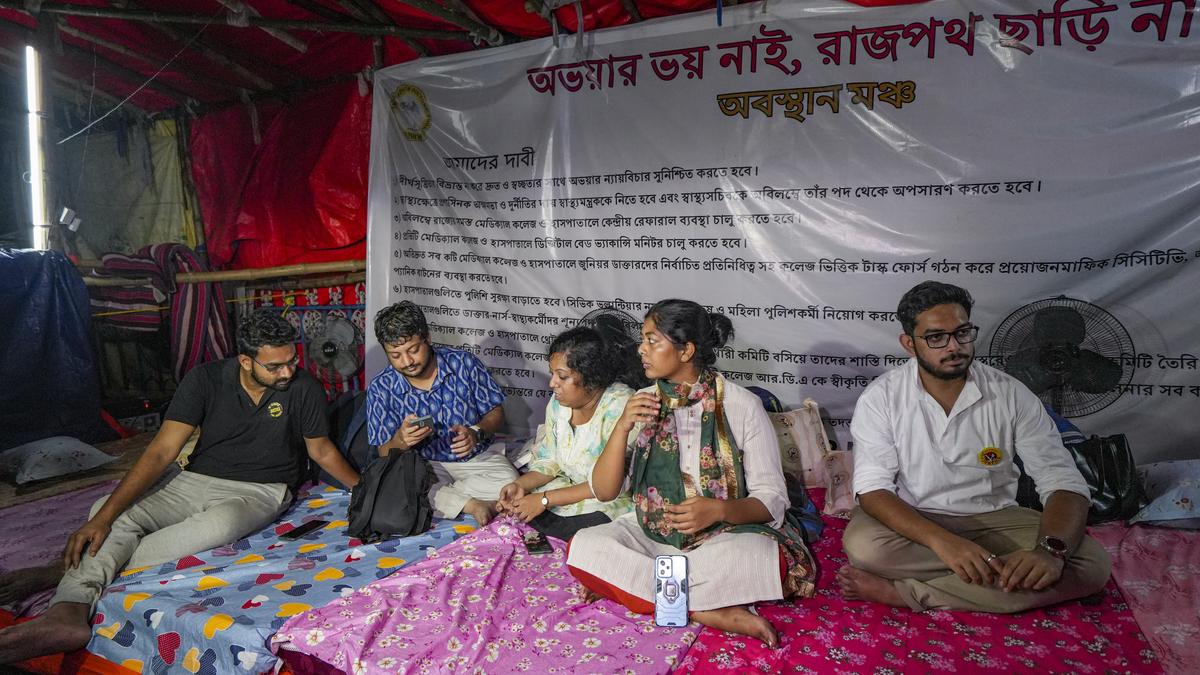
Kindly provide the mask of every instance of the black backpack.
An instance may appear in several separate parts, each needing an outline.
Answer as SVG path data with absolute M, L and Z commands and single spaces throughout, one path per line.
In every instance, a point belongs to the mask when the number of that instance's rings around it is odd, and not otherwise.
M 330 437 L 346 460 L 355 471 L 361 473 L 378 458 L 377 447 L 369 444 L 367 437 L 365 399 L 365 391 L 343 395 L 329 405 Z M 343 484 L 313 462 L 315 478 L 327 484 L 347 490 Z
M 417 451 L 403 451 L 393 448 L 387 457 L 374 462 L 362 472 L 360 482 L 353 488 L 347 519 L 349 523 L 347 534 L 368 543 L 394 537 L 407 537 L 425 532 L 431 527 L 432 510 L 427 493 L 431 485 L 429 468 Z

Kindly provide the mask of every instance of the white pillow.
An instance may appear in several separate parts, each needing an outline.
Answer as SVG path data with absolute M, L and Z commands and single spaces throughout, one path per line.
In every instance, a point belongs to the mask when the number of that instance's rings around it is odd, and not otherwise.
M 1200 529 L 1200 460 L 1178 460 L 1154 463 L 1137 467 L 1150 502 L 1128 522 L 1168 527 L 1190 529 Z
M 118 458 L 105 453 L 75 438 L 63 436 L 56 436 L 24 444 L 0 453 L 0 473 L 10 477 L 17 485 L 87 471 L 114 461 Z

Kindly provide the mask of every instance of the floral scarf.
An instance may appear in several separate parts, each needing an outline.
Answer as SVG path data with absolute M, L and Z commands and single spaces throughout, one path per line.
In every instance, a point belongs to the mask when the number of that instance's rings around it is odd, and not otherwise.
M 656 381 L 661 405 L 657 419 L 643 427 L 636 440 L 631 471 L 631 490 L 637 515 L 643 531 L 653 541 L 670 545 L 684 551 L 692 550 L 709 538 L 723 532 L 757 533 L 772 537 L 780 544 L 785 556 L 788 570 L 784 583 L 784 596 L 811 597 L 815 590 L 816 569 L 794 516 L 789 515 L 779 530 L 764 524 L 734 525 L 720 521 L 700 532 L 688 536 L 675 530 L 666 521 L 665 504 L 678 504 L 691 497 L 700 496 L 723 500 L 746 498 L 747 492 L 741 457 L 723 410 L 724 380 L 708 369 L 690 389 L 664 380 Z M 691 476 L 680 471 L 680 447 L 673 411 L 697 403 L 702 404 L 699 486 Z

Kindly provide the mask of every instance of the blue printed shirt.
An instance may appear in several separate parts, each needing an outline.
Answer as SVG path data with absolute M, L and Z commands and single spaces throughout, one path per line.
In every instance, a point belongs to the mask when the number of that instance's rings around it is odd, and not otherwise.
M 384 445 L 394 434 L 407 415 L 433 416 L 434 430 L 430 437 L 417 448 L 424 459 L 442 462 L 468 461 L 486 449 L 481 443 L 468 456 L 458 457 L 450 449 L 454 425 L 468 426 L 478 423 L 483 416 L 504 401 L 505 395 L 480 360 L 471 353 L 447 347 L 438 346 L 433 348 L 437 361 L 437 376 L 428 391 L 415 387 L 399 372 L 389 366 L 370 381 L 367 392 L 367 423 L 369 444 Z

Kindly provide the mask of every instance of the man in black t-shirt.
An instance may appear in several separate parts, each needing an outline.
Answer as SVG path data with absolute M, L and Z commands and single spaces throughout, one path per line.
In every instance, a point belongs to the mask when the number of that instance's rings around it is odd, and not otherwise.
M 296 486 L 301 482 L 308 457 L 348 487 L 357 483 L 359 477 L 329 438 L 323 389 L 310 374 L 297 368 L 296 330 L 276 312 L 261 308 L 238 327 L 239 356 L 201 365 L 184 376 L 154 440 L 106 501 L 96 506 L 89 521 L 69 537 L 63 558 L 65 569 L 50 608 L 41 618 L 0 631 L 0 663 L 9 663 L 48 653 L 71 651 L 86 646 L 91 636 L 91 613 L 101 593 L 123 567 L 160 564 L 237 540 L 269 524 L 289 505 Z M 197 426 L 201 435 L 185 469 L 153 492 L 143 495 L 170 468 Z M 14 579 L 22 575 L 20 570 L 3 575 Z

